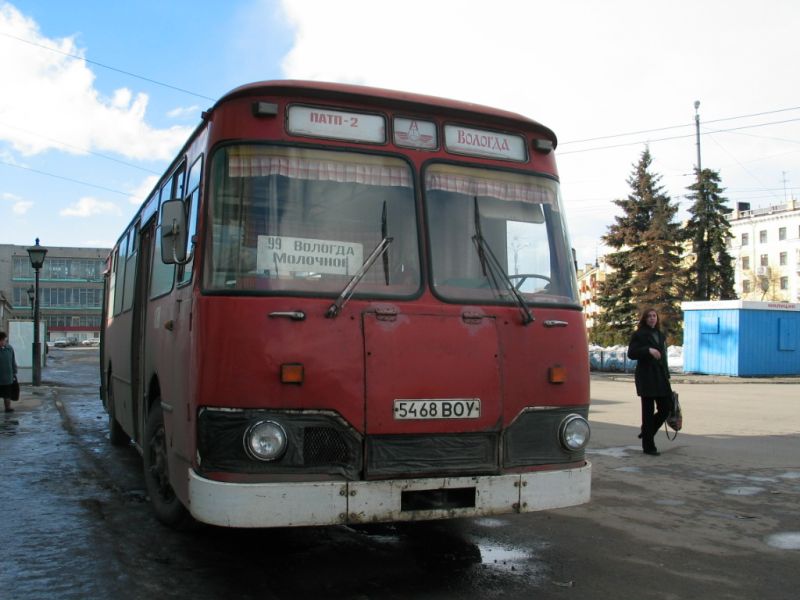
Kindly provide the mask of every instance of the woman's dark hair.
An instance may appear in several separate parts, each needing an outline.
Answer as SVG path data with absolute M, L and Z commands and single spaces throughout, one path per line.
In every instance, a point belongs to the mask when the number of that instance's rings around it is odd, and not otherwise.
M 640 329 L 646 326 L 646 321 L 648 313 L 653 312 L 656 314 L 657 318 L 655 329 L 660 330 L 660 327 L 659 327 L 661 319 L 654 307 L 646 307 L 642 312 L 638 324 L 637 329 Z
M 0 331 L 0 340 L 6 339 L 7 335 L 6 332 L 2 331 Z

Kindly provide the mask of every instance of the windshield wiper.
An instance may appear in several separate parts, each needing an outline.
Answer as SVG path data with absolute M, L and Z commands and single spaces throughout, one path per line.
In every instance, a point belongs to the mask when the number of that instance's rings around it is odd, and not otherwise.
M 384 200 L 383 206 L 381 228 L 382 239 L 370 254 L 358 270 L 353 276 L 332 305 L 327 310 L 325 314 L 326 318 L 335 318 L 339 314 L 346 303 L 352 295 L 357 286 L 371 267 L 382 254 L 384 258 L 383 263 L 385 283 L 389 286 L 389 274 L 388 249 L 389 245 L 393 242 L 393 237 L 388 237 L 387 216 L 386 203 Z
M 524 299 L 512 282 L 482 234 L 478 197 L 474 196 L 474 222 L 475 234 L 472 238 L 476 246 L 483 273 L 490 282 L 494 290 L 500 291 L 499 280 L 514 299 L 519 308 L 522 318 L 523 325 L 527 325 L 533 322 L 534 318 Z
M 385 200 L 383 203 L 381 223 L 381 232 L 382 240 L 387 240 L 391 241 L 394 238 L 388 238 L 387 209 L 387 204 Z M 385 283 L 388 287 L 390 283 L 389 270 L 389 262 L 388 243 L 383 253 L 383 266 Z

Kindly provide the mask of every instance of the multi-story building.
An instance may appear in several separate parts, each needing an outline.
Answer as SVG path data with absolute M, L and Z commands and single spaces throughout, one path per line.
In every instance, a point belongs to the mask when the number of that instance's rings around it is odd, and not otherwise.
M 110 249 L 96 248 L 47 247 L 48 252 L 40 272 L 40 316 L 46 327 L 48 341 L 65 338 L 79 340 L 99 337 L 102 310 L 103 282 L 103 272 Z M 32 305 L 29 299 L 33 297 L 34 276 L 26 246 L 0 245 L 0 291 L 9 301 L 16 318 L 32 319 Z
M 8 322 L 14 318 L 14 312 L 12 306 L 1 289 L 0 290 L 0 331 L 8 332 Z
M 728 217 L 731 228 L 730 253 L 735 261 L 736 292 L 740 299 L 791 302 L 800 302 L 800 201 L 792 200 L 785 204 L 751 210 L 748 204 L 740 203 Z
M 580 301 L 582 306 L 587 329 L 588 331 L 593 327 L 595 318 L 602 310 L 597 303 L 597 299 L 600 283 L 604 282 L 611 269 L 605 262 L 604 257 L 600 257 L 595 264 L 586 264 L 584 268 L 578 269 L 577 273 Z

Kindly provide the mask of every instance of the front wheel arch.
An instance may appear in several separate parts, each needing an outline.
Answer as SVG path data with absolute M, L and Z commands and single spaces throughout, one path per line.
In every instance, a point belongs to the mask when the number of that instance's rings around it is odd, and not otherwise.
M 143 465 L 145 485 L 154 511 L 158 520 L 169 527 L 180 530 L 190 529 L 195 522 L 186 508 L 177 496 L 169 480 L 168 449 L 160 397 L 155 397 L 148 413 L 143 438 Z

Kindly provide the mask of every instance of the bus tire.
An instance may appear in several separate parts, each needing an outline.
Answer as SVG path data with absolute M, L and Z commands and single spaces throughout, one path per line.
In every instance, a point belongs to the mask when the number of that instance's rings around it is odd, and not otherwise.
M 110 376 L 107 387 L 107 403 L 109 439 L 112 446 L 121 447 L 129 446 L 130 441 L 130 437 L 124 430 L 115 416 L 115 409 L 113 393 L 113 383 Z
M 157 518 L 160 522 L 174 529 L 183 530 L 190 529 L 194 522 L 190 514 L 176 495 L 169 481 L 169 476 L 167 444 L 160 398 L 156 398 L 149 413 L 145 428 L 143 442 L 143 461 L 145 485 L 153 508 Z

